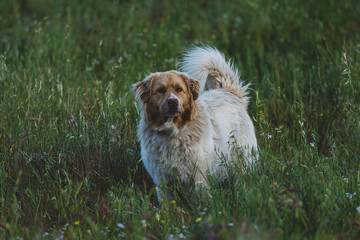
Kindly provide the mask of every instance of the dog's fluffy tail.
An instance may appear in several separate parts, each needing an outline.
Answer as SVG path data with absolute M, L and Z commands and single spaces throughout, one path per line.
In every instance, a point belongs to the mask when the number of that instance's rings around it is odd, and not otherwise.
M 188 74 L 200 83 L 200 90 L 208 89 L 225 88 L 232 92 L 240 98 L 247 104 L 248 102 L 247 93 L 248 85 L 243 86 L 239 79 L 240 75 L 238 70 L 232 63 L 231 61 L 226 61 L 225 56 L 215 48 L 210 47 L 206 46 L 198 46 L 191 49 L 185 53 L 180 64 L 180 69 Z

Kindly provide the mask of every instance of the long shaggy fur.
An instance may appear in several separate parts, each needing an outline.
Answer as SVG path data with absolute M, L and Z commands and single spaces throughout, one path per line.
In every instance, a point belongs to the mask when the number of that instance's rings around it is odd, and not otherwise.
M 161 184 L 171 185 L 177 179 L 186 184 L 195 184 L 195 190 L 201 186 L 208 187 L 207 174 L 221 178 L 226 177 L 227 171 L 226 166 L 233 165 L 241 166 L 251 164 L 256 158 L 257 142 L 254 127 L 250 117 L 247 112 L 248 99 L 246 95 L 247 86 L 243 86 L 239 81 L 239 72 L 218 50 L 208 47 L 196 47 L 186 53 L 182 62 L 182 70 L 189 74 L 173 71 L 152 74 L 143 81 L 134 85 L 135 94 L 141 102 L 141 118 L 138 128 L 138 137 L 140 141 L 142 161 L 153 180 L 160 190 L 157 198 L 171 198 L 171 193 L 160 188 Z M 179 112 L 176 116 L 168 113 L 168 107 L 169 99 L 177 99 Z M 207 91 L 202 91 L 206 87 Z

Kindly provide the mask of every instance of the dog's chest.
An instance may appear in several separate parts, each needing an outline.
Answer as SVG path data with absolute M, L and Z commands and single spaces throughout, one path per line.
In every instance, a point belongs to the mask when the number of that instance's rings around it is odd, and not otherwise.
M 177 134 L 172 136 L 164 132 L 145 131 L 142 140 L 141 138 L 142 151 L 146 156 L 144 160 L 150 165 L 157 169 L 162 169 L 161 171 L 175 170 L 190 174 L 194 171 L 195 167 L 205 160 L 209 160 L 209 153 L 213 152 L 213 143 L 210 141 L 212 138 L 208 136 L 209 132 L 196 133 L 195 131 L 185 130 L 181 131 L 181 134 Z

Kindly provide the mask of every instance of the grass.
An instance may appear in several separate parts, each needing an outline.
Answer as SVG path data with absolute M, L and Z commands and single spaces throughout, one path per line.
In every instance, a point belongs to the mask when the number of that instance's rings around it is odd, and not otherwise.
M 344 0 L 292 1 L 284 0 L 224 1 L 99 1 L 14 0 L 0 2 L 0 235 L 1 239 L 102 239 L 106 238 L 151 239 L 244 239 L 358 239 L 360 234 L 360 7 L 359 1 Z M 191 192 L 159 207 L 156 200 L 156 191 L 140 160 L 140 150 L 136 135 L 139 113 L 131 88 L 132 84 L 142 79 L 151 72 L 176 69 L 179 55 L 194 43 L 211 44 L 220 49 L 240 67 L 243 81 L 252 83 L 250 113 L 254 122 L 261 151 L 258 166 L 244 175 L 240 175 L 232 182 L 219 183 L 211 178 L 211 198 L 206 194 L 193 196 Z

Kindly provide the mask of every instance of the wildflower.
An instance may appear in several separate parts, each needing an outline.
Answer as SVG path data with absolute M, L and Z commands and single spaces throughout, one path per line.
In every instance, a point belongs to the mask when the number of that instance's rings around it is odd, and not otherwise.
M 179 236 L 180 239 L 186 239 L 186 236 L 182 233 L 180 233 Z
M 164 199 L 162 197 L 161 200 L 162 204 L 164 201 Z
M 203 219 L 199 218 L 198 218 L 194 221 L 197 222 L 199 222 Z
M 165 221 L 163 220 L 160 221 L 162 222 L 160 223 L 165 224 Z
M 91 234 L 91 230 L 89 229 L 87 229 L 87 231 L 90 235 Z
M 233 227 L 234 225 L 235 224 L 231 222 L 229 223 L 228 224 L 229 227 Z
M 117 226 L 121 229 L 125 229 L 125 225 L 121 223 L 118 223 Z
M 70 122 L 73 123 L 77 128 L 78 125 L 76 121 L 72 118 L 70 118 Z
M 212 227 L 209 223 L 206 223 L 205 222 L 204 227 L 207 231 L 209 231 L 213 228 Z
M 315 147 L 315 143 L 313 141 L 311 144 L 310 142 L 311 147 Z
M 78 221 L 75 221 L 74 223 L 77 227 L 80 223 L 79 219 Z
M 322 114 L 321 112 L 320 117 L 323 117 L 323 113 Z
M 356 209 L 358 213 L 359 215 L 360 213 L 360 207 L 359 205 Z
M 209 235 L 209 239 L 218 239 L 218 235 L 214 233 Z
M 169 203 L 175 205 L 176 201 L 174 200 L 173 200 Z
M 157 212 L 155 217 L 158 222 L 160 219 L 160 217 L 158 213 Z
M 120 238 L 125 238 L 126 237 L 126 233 L 124 232 L 122 232 L 118 234 L 117 237 Z
M 260 109 L 259 114 L 263 113 L 262 109 L 261 111 Z
M 145 227 L 147 226 L 146 221 L 144 218 L 142 221 L 141 219 L 141 222 L 144 228 Z
M 155 186 L 155 191 L 159 191 L 160 190 L 156 187 Z
M 40 156 L 41 160 L 42 159 L 46 157 L 47 153 L 45 152 L 41 155 Z
M 268 135 L 267 138 L 270 139 L 272 138 L 272 135 Z
M 350 199 L 357 194 L 356 193 L 355 191 L 352 195 L 351 193 L 346 193 L 346 197 Z

